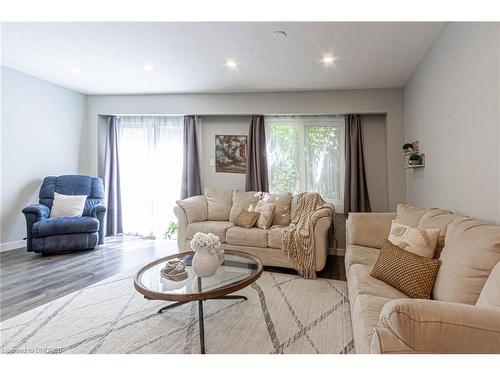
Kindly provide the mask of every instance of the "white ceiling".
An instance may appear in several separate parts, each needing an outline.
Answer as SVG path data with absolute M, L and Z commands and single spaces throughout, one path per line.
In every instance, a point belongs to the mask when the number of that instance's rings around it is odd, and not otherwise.
M 418 63 L 443 28 L 445 23 L 371 23 L 333 22 L 323 23 L 279 22 L 273 23 L 119 23 L 108 22 L 104 23 L 2 23 L 2 64 L 15 69 L 86 94 L 135 94 L 158 93 L 271 91 L 382 88 L 403 87 Z M 320 60 L 324 54 L 333 54 L 337 59 L 334 66 L 324 67 Z M 239 63 L 237 70 L 230 70 L 224 65 L 225 59 L 236 59 Z M 285 30 L 289 36 L 285 39 L 278 39 L 272 35 L 275 30 Z M 145 62 L 155 67 L 154 71 L 147 71 L 142 67 Z M 68 72 L 71 67 L 79 68 L 80 73 Z

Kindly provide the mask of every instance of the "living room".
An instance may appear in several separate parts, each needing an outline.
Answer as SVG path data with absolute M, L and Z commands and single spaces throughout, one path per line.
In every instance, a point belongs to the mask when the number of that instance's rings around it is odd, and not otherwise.
M 79 22 L 48 22 L 74 20 L 62 11 L 58 19 L 16 16 L 1 23 L 1 147 L 0 316 L 2 353 L 137 354 L 417 354 L 491 354 L 497 365 L 500 352 L 500 157 L 500 23 L 488 18 L 439 22 L 424 16 L 393 16 L 397 22 L 358 20 L 282 20 L 242 19 L 236 12 L 223 23 L 208 19 L 170 20 L 122 18 L 112 22 L 87 16 Z

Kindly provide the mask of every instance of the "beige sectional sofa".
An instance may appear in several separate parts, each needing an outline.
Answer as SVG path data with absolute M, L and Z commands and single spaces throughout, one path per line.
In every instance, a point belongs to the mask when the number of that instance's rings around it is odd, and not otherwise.
M 179 251 L 186 251 L 190 250 L 189 243 L 195 233 L 199 232 L 212 233 L 220 238 L 222 248 L 228 250 L 240 250 L 258 256 L 262 261 L 264 265 L 290 268 L 294 268 L 281 249 L 281 235 L 277 225 L 288 225 L 297 207 L 296 197 L 289 193 L 278 195 L 266 194 L 264 199 L 276 203 L 273 219 L 270 229 L 262 229 L 255 227 L 247 229 L 236 226 L 232 223 L 243 209 L 248 209 L 251 204 L 256 204 L 262 197 L 260 192 L 245 192 L 237 190 L 230 190 L 207 188 L 202 195 L 178 201 L 174 211 L 178 219 L 178 243 Z M 328 248 L 328 235 L 333 221 L 332 208 L 322 208 L 314 212 L 313 216 L 316 271 L 321 271 L 325 265 Z
M 355 347 L 357 353 L 500 353 L 500 227 L 492 225 L 440 209 L 425 209 L 399 204 L 396 213 L 350 213 L 347 222 L 347 245 L 345 260 Z M 441 229 L 436 257 L 441 259 L 442 263 L 435 282 L 430 300 L 410 299 L 400 291 L 370 275 L 384 241 L 388 236 L 392 220 L 409 226 Z

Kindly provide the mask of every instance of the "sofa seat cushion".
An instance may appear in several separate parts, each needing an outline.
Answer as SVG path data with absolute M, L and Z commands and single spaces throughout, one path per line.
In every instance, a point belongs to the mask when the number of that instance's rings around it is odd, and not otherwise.
M 352 302 L 352 307 L 351 311 L 352 315 L 352 320 L 353 336 L 357 355 L 358 354 L 369 354 L 372 340 L 373 331 L 378 325 L 380 313 L 385 304 L 391 301 L 392 299 L 369 295 L 363 294 L 358 296 L 355 302 Z
M 346 251 L 345 256 L 345 268 L 347 272 L 353 264 L 361 264 L 369 266 L 374 266 L 377 261 L 378 257 L 380 253 L 380 249 L 369 247 L 354 245 L 350 245 Z
M 240 227 L 235 226 L 228 229 L 226 233 L 226 243 L 234 245 L 248 246 L 252 246 L 266 248 L 268 240 L 268 230 L 266 230 L 254 227 L 247 229 Z
M 188 224 L 186 231 L 186 238 L 190 241 L 197 232 L 207 233 L 211 233 L 218 236 L 221 242 L 226 242 L 226 231 L 230 228 L 234 226 L 234 224 L 230 222 L 226 221 L 206 221 L 193 223 Z
M 99 229 L 99 221 L 93 217 L 84 216 L 82 217 L 58 217 L 45 219 L 34 223 L 32 229 L 32 235 L 35 237 L 42 237 L 61 234 L 88 233 L 97 232 Z
M 274 226 L 269 229 L 268 234 L 268 247 L 276 249 L 281 249 L 282 231 L 283 227 L 279 226 Z
M 371 276 L 370 274 L 373 267 L 361 264 L 353 264 L 347 272 L 347 277 L 350 303 L 355 302 L 357 296 L 364 294 L 392 299 L 409 298 L 404 293 L 386 283 Z

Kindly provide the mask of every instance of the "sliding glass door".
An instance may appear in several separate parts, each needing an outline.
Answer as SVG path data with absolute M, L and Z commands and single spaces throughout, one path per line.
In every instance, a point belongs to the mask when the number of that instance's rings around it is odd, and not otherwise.
M 180 199 L 183 158 L 183 116 L 119 116 L 119 145 L 123 227 L 125 233 L 141 235 L 147 237 L 163 238 L 170 223 L 177 221 L 173 213 L 176 200 Z

